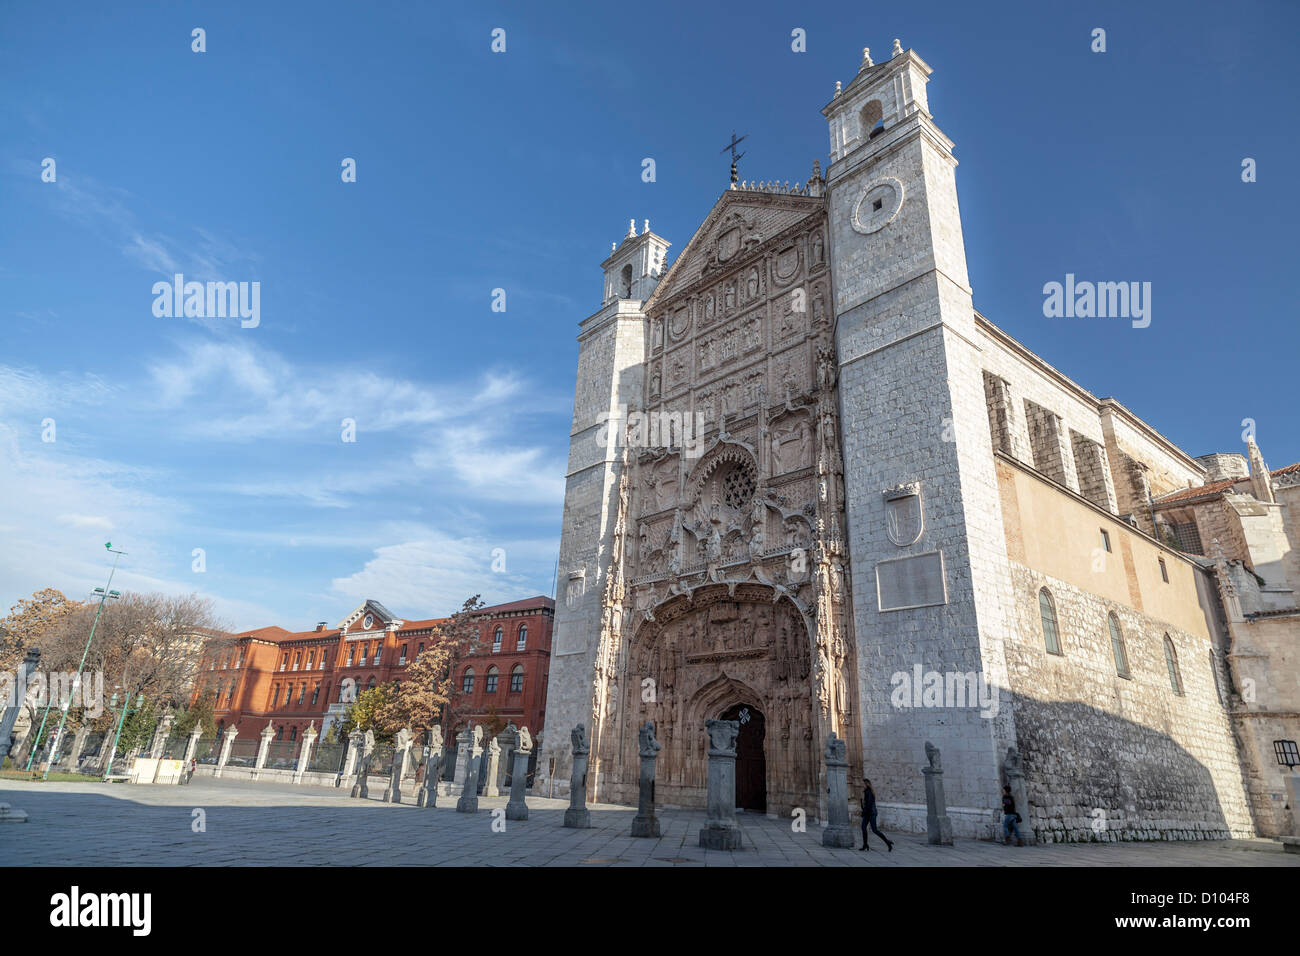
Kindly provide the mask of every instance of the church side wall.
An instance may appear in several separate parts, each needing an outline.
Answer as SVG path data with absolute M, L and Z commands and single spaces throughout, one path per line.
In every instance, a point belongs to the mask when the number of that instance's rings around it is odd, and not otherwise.
M 998 464 L 1015 596 L 1015 621 L 1007 651 L 1009 685 L 1029 793 L 1031 825 L 1044 840 L 1213 839 L 1254 834 L 1226 703 L 1227 697 L 1198 588 L 1198 568 L 1114 521 L 1111 528 L 1114 551 L 1098 563 L 1089 551 L 1097 524 L 1111 519 L 1038 477 L 1000 459 Z M 1047 587 L 1056 611 L 1061 655 L 1046 651 L 1038 593 Z M 1112 611 L 1119 622 L 1132 678 L 1118 676 L 1108 623 Z M 1175 646 L 1183 695 L 1173 692 L 1163 649 L 1167 633 Z M 1170 581 L 1161 578 L 1155 557 L 1164 554 Z

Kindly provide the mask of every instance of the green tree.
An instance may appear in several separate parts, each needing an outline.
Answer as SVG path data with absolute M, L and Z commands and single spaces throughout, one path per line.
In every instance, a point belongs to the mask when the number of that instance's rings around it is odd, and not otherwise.
M 355 701 L 346 710 L 339 726 L 340 739 L 344 739 L 354 730 L 374 732 L 376 740 L 389 741 L 397 731 L 401 729 L 401 725 L 394 726 L 391 722 L 393 696 L 396 689 L 392 681 L 361 692 Z
M 201 732 L 201 737 L 216 737 L 216 725 L 213 698 L 206 694 L 200 694 L 193 704 L 174 721 L 171 731 L 173 737 L 188 737 L 197 727 Z

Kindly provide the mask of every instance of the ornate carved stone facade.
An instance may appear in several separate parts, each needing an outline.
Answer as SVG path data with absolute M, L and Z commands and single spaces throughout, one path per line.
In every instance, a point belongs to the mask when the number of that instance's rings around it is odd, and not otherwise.
M 622 471 L 592 688 L 593 792 L 601 799 L 632 800 L 637 786 L 636 732 L 646 719 L 654 720 L 664 748 L 658 771 L 662 801 L 702 805 L 706 776 L 703 738 L 692 731 L 734 704 L 764 718 L 764 788 L 768 807 L 818 806 L 820 742 L 833 730 L 851 740 L 857 692 L 843 530 L 843 470 L 840 452 L 834 353 L 826 307 L 830 287 L 821 196 L 737 190 L 726 195 L 646 306 L 648 376 L 637 406 L 651 415 L 678 416 L 704 424 L 702 439 L 694 450 L 680 442 L 644 448 L 629 431 L 622 436 Z M 805 192 L 820 194 L 821 179 L 815 172 Z
M 1027 793 L 1026 822 L 1044 839 L 1202 838 L 1254 832 L 1229 714 L 1206 665 L 1224 658 L 1210 569 L 1160 539 L 1149 519 L 1173 489 L 1204 483 L 1207 469 L 1113 400 L 1094 397 L 976 313 L 966 267 L 952 147 L 927 110 L 928 65 L 900 45 L 885 64 L 864 63 L 823 109 L 831 135 L 831 165 L 797 187 L 731 185 L 665 274 L 667 242 L 647 229 L 629 233 L 605 261 L 606 304 L 582 323 L 560 560 L 560 591 L 548 696 L 548 727 L 590 727 L 589 797 L 631 804 L 638 797 L 638 729 L 652 719 L 659 740 L 658 801 L 699 807 L 706 803 L 706 721 L 736 721 L 737 806 L 783 814 L 798 806 L 825 820 L 824 743 L 832 731 L 847 744 L 852 799 L 863 776 L 871 777 L 885 826 L 926 830 L 922 758 L 927 740 L 943 749 L 948 814 L 957 837 L 996 834 L 1006 753 L 1020 755 L 1015 774 Z M 565 740 L 550 735 L 538 771 L 561 794 L 571 766 Z M 1279 633 L 1294 634 L 1291 591 L 1271 579 L 1265 597 Z M 1182 528 L 1190 521 L 1174 501 L 1168 517 Z M 1295 680 L 1271 683 L 1290 701 Z M 1275 548 L 1279 575 L 1295 561 Z M 1282 662 L 1280 636 L 1264 649 Z M 1256 501 L 1252 521 L 1274 520 Z

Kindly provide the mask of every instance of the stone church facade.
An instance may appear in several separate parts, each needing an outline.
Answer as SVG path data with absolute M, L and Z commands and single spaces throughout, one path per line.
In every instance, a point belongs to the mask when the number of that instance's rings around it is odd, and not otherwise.
M 567 729 L 584 723 L 590 745 L 588 799 L 624 803 L 637 799 L 637 728 L 653 719 L 661 744 L 656 795 L 662 805 L 704 805 L 708 718 L 738 719 L 737 805 L 750 810 L 825 818 L 823 748 L 831 731 L 847 741 L 851 780 L 871 777 L 886 826 L 925 829 L 924 744 L 939 746 L 955 834 L 990 836 L 1008 763 L 1025 774 L 1029 822 L 1041 839 L 1207 838 L 1256 832 L 1225 687 L 1230 684 L 1219 585 L 1213 565 L 1161 540 L 1149 499 L 1206 483 L 1208 470 L 1114 400 L 1095 398 L 976 313 L 967 275 L 951 143 L 934 123 L 925 97 L 930 67 L 898 44 L 888 62 L 864 64 L 827 106 L 832 162 L 801 185 L 732 183 L 669 269 L 666 239 L 634 224 L 606 261 L 603 306 L 582 323 L 565 506 L 541 787 L 567 793 L 570 760 Z

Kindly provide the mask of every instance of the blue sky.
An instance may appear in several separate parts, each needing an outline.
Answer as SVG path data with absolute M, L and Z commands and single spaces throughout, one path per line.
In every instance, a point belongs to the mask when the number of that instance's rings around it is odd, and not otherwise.
M 977 309 L 1088 389 L 1118 399 L 1192 454 L 1242 450 L 1242 420 L 1250 417 L 1272 468 L 1300 460 L 1300 433 L 1292 419 L 1298 354 L 1294 225 L 1300 218 L 1293 50 L 1300 14 L 1295 3 L 1031 3 L 643 5 L 196 3 L 0 7 L 0 482 L 0 607 L 47 585 L 80 597 L 103 581 L 105 539 L 129 551 L 114 586 L 209 594 L 228 625 L 306 628 L 373 597 L 410 618 L 447 614 L 472 592 L 494 601 L 550 592 L 558 543 L 579 321 L 600 305 L 599 263 L 635 216 L 682 249 L 727 182 L 729 133 L 748 133 L 742 177 L 802 181 L 829 147 L 821 106 L 856 73 L 863 45 L 883 60 L 896 36 L 931 64 L 930 110 L 953 142 L 968 261 Z M 1070 272 L 1082 278 L 1152 282 L 1152 323 L 1043 317 L 1043 285 Z M 261 282 L 260 322 L 154 317 L 152 284 L 179 271 L 188 279 Z M 1258 182 L 1241 182 L 1242 158 L 1257 160 Z M 357 160 L 357 182 L 340 181 L 342 158 Z M 1106 53 L 1090 52 L 1093 28 L 1106 29 Z M 791 51 L 792 29 L 807 30 L 807 53 Z M 642 158 L 656 159 L 657 182 L 641 181 Z M 355 418 L 357 442 L 341 441 L 341 419 Z M 207 52 L 191 52 L 192 28 L 205 29 Z M 506 29 L 506 53 L 490 52 L 495 27 Z M 490 310 L 493 288 L 507 290 L 506 312 Z M 43 158 L 56 160 L 56 182 L 41 182 Z M 206 571 L 193 571 L 193 548 L 205 550 Z M 45 418 L 55 420 L 55 441 L 41 441 Z

